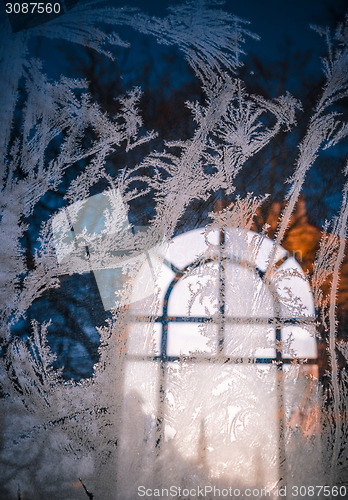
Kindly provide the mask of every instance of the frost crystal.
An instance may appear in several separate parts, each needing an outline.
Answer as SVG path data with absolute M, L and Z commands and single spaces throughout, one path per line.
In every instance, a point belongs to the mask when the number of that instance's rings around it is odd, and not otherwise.
M 298 155 L 288 191 L 273 220 L 264 219 L 261 229 L 255 226 L 273 193 L 238 194 L 237 180 L 263 150 L 296 127 L 302 104 L 288 92 L 273 99 L 254 93 L 240 77 L 245 37 L 258 37 L 246 29 L 246 22 L 222 10 L 216 1 L 191 2 L 171 8 L 167 17 L 150 17 L 136 10 L 111 7 L 100 1 L 84 2 L 51 23 L 13 34 L 4 27 L 1 92 L 1 125 L 2 177 L 0 232 L 1 236 L 0 459 L 0 498 L 76 498 L 133 499 L 146 488 L 199 488 L 265 489 L 276 499 L 280 488 L 304 485 L 310 495 L 309 485 L 330 485 L 343 498 L 347 489 L 347 373 L 347 339 L 341 327 L 340 277 L 346 277 L 347 183 L 342 186 L 342 202 L 338 216 L 324 227 L 311 275 L 286 251 L 288 234 L 300 204 L 305 180 L 322 150 L 333 148 L 346 139 L 348 126 L 340 105 L 348 95 L 348 70 L 347 23 L 339 26 L 334 39 L 327 29 L 316 28 L 328 41 L 328 55 L 324 62 L 325 83 L 298 147 Z M 121 37 L 130 29 L 180 50 L 202 87 L 199 101 L 185 103 L 192 116 L 191 133 L 170 141 L 159 131 L 146 130 L 142 116 L 142 90 L 137 87 L 113 96 L 114 112 L 106 112 L 91 91 L 89 78 L 47 77 L 43 62 L 29 56 L 31 43 L 41 36 L 73 43 L 77 54 L 93 50 L 117 64 L 116 48 L 129 46 Z M 202 212 L 200 228 L 183 223 L 193 217 L 194 207 Z M 61 356 L 83 374 L 74 378 L 60 360 Z M 82 366 L 88 357 L 91 368 Z

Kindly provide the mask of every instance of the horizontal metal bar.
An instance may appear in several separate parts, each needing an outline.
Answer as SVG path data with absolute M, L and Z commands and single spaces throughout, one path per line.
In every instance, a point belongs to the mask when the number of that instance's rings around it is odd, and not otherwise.
M 233 324 L 272 325 L 276 326 L 281 325 L 299 325 L 303 324 L 307 325 L 316 323 L 316 318 L 307 316 L 292 318 L 283 318 L 271 317 L 267 318 L 247 317 L 232 317 L 226 316 L 223 318 L 219 319 L 215 317 L 183 316 L 157 316 L 135 315 L 130 317 L 130 322 L 139 323 L 143 322 L 148 323 L 152 322 L 159 323 L 209 323 L 218 325 L 222 324 Z
M 130 361 L 152 361 L 173 362 L 177 361 L 182 362 L 188 362 L 186 361 L 197 363 L 206 362 L 204 363 L 237 364 L 298 364 L 313 365 L 318 364 L 318 358 L 281 358 L 278 360 L 274 357 L 261 358 L 241 357 L 233 357 L 217 355 L 215 356 L 191 356 L 187 355 L 175 356 L 166 355 L 145 356 L 127 353 L 125 358 Z

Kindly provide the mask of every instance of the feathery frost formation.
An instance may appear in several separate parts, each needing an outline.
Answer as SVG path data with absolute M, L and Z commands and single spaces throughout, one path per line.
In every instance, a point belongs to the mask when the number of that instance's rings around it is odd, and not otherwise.
M 275 497 L 277 488 L 286 485 L 342 485 L 346 480 L 347 380 L 338 367 L 338 352 L 347 360 L 346 341 L 337 342 L 337 294 L 347 238 L 347 185 L 342 187 L 342 204 L 337 218 L 325 227 L 311 280 L 281 246 L 302 190 L 305 177 L 322 150 L 334 147 L 348 136 L 348 124 L 336 106 L 348 95 L 348 24 L 339 26 L 333 38 L 327 29 L 315 28 L 327 40 L 328 55 L 324 62 L 325 84 L 298 149 L 298 156 L 273 242 L 267 236 L 267 225 L 259 235 L 252 230 L 254 218 L 269 196 L 248 195 L 210 214 L 211 222 L 202 229 L 175 236 L 177 226 L 192 202 L 205 203 L 214 192 L 234 197 L 236 178 L 250 160 L 279 135 L 293 129 L 303 105 L 288 92 L 271 100 L 250 93 L 238 75 L 240 65 L 248 63 L 242 47 L 246 37 L 258 37 L 246 28 L 246 22 L 222 10 L 216 1 L 191 2 L 171 8 L 166 18 L 151 17 L 136 10 L 110 7 L 100 1 L 82 2 L 71 11 L 44 26 L 13 34 L 4 27 L 1 92 L 1 125 L 2 177 L 0 232 L 1 250 L 1 342 L 0 491 L 4 498 L 16 498 L 18 488 L 28 498 L 85 498 L 90 490 L 96 499 L 134 499 L 141 484 L 150 488 L 214 486 L 222 488 L 268 488 Z M 104 113 L 88 92 L 88 81 L 63 77 L 54 82 L 46 77 L 39 60 L 29 57 L 28 45 L 37 35 L 68 41 L 97 51 L 114 59 L 114 47 L 128 45 L 116 31 L 123 26 L 154 38 L 161 44 L 178 46 L 201 84 L 204 100 L 187 103 L 195 125 L 190 139 L 167 142 L 159 130 L 145 131 L 141 113 L 141 88 L 132 88 L 123 96 L 114 96 L 120 106 L 114 115 Z M 56 318 L 48 311 L 44 324 L 32 319 L 29 331 L 21 330 L 34 303 L 61 285 L 63 277 L 80 275 L 93 271 L 105 309 L 112 311 L 103 325 L 92 325 L 101 337 L 92 375 L 78 381 L 65 379 L 48 340 Z M 40 201 L 63 186 L 65 194 L 42 222 L 31 260 L 27 258 L 26 239 Z M 327 391 L 309 368 L 317 363 L 316 341 L 319 332 L 326 332 L 329 386 Z M 133 201 L 151 194 L 156 207 L 147 227 L 135 227 L 128 211 Z M 156 138 L 163 146 L 147 154 L 135 165 L 110 170 L 110 163 L 117 153 L 140 152 Z

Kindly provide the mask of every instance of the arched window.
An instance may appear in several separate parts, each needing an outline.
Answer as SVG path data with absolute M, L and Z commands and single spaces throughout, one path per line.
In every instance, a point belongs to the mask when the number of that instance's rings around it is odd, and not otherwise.
M 307 381 L 300 374 L 306 371 L 317 375 L 317 351 L 314 333 L 314 306 L 311 291 L 299 264 L 280 247 L 275 250 L 276 265 L 266 279 L 266 273 L 274 248 L 273 242 L 252 232 L 229 227 L 207 231 L 198 229 L 176 236 L 163 256 L 163 263 L 157 279 L 157 298 L 155 312 L 146 313 L 146 305 L 135 303 L 131 305 L 125 373 L 126 395 L 136 391 L 142 394 L 143 412 L 154 421 L 151 445 L 159 454 L 169 440 L 182 460 L 204 466 L 211 475 L 245 483 L 251 476 L 256 485 L 268 484 L 287 473 L 280 468 L 287 454 L 285 440 L 286 426 L 293 421 L 299 389 Z

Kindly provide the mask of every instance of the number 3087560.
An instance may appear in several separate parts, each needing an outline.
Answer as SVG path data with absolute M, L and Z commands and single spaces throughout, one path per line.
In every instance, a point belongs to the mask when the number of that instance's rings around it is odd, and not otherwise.
M 42 14 L 52 14 L 50 13 L 58 14 L 61 10 L 61 6 L 59 2 L 53 3 L 12 3 L 8 2 L 6 5 L 6 13 L 11 14 L 20 14 L 18 13 L 25 14 L 29 13 L 31 14 L 35 13 Z

